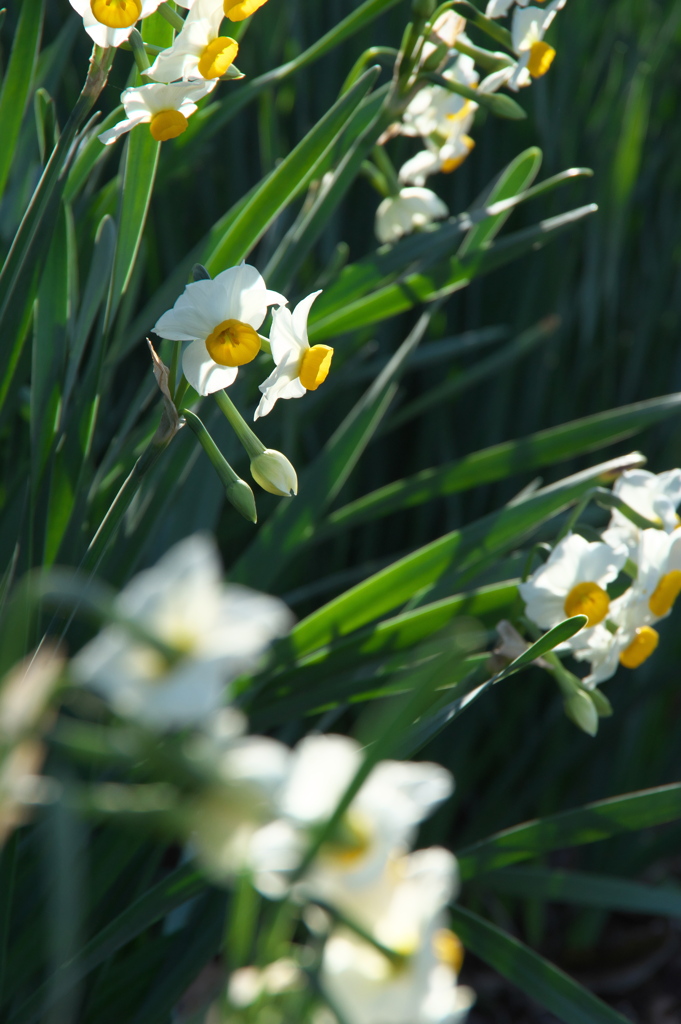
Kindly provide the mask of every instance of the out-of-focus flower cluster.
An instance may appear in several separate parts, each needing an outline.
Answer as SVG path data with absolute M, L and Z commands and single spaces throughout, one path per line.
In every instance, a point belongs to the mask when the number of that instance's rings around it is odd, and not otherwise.
M 292 749 L 274 738 L 249 734 L 245 717 L 234 704 L 236 680 L 263 668 L 270 644 L 291 629 L 292 615 L 280 599 L 223 582 L 216 548 L 208 538 L 197 534 L 171 549 L 155 566 L 140 573 L 114 599 L 103 628 L 67 664 L 48 651 L 14 671 L 0 689 L 0 751 L 13 750 L 0 769 L 0 840 L 23 820 L 41 780 L 36 779 L 44 753 L 38 734 L 51 724 L 45 712 L 58 675 L 66 674 L 72 710 L 89 690 L 84 706 L 97 720 L 97 736 L 115 751 L 121 779 L 80 783 L 79 804 L 97 817 L 133 816 L 186 848 L 212 882 L 223 887 L 248 883 L 268 901 L 281 901 L 306 928 L 308 939 L 291 947 L 292 958 L 234 971 L 211 1019 L 219 1020 L 256 1000 L 306 987 L 306 970 L 312 969 L 331 1008 L 351 1024 L 455 1024 L 465 1016 L 474 994 L 457 983 L 463 948 L 448 927 L 447 907 L 458 889 L 456 858 L 442 847 L 413 851 L 419 825 L 452 793 L 451 774 L 438 764 L 378 760 L 350 800 L 342 801 L 364 763 L 366 753 L 354 739 L 339 735 L 308 735 Z M 135 769 L 135 783 L 123 768 L 127 756 Z M 69 724 L 60 739 L 68 748 Z
M 547 560 L 520 588 L 527 618 L 545 630 L 572 615 L 585 614 L 588 622 L 564 647 L 577 659 L 588 664 L 589 671 L 582 683 L 589 691 L 612 677 L 620 664 L 630 669 L 639 667 L 657 648 L 659 637 L 655 624 L 668 616 L 681 589 L 681 529 L 676 509 L 681 501 L 681 470 L 675 469 L 657 475 L 641 469 L 626 471 L 614 484 L 613 493 L 623 505 L 614 508 L 609 525 L 599 541 L 590 541 L 573 532 L 558 542 Z
M 472 93 L 488 96 L 505 87 L 517 92 L 548 72 L 556 50 L 544 41 L 544 35 L 566 0 L 555 0 L 544 7 L 529 6 L 521 1 L 514 7 L 507 51 L 488 51 L 473 45 L 466 33 L 466 20 L 450 10 L 442 13 L 426 31 L 409 100 L 398 123 L 387 133 L 385 141 L 394 134 L 420 138 L 425 147 L 408 159 L 400 169 L 391 191 L 377 208 L 375 228 L 379 242 L 391 242 L 448 215 L 448 207 L 433 191 L 424 187 L 427 178 L 437 173 L 451 173 L 463 163 L 476 144 L 470 133 L 479 104 Z M 490 0 L 486 13 L 487 19 L 501 18 L 509 12 L 514 0 Z M 476 63 L 491 71 L 481 79 Z M 440 83 L 430 81 L 435 71 Z

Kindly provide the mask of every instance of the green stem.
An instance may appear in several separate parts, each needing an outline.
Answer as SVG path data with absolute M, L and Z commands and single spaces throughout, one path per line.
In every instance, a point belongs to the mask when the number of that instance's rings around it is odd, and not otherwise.
M 141 35 L 137 29 L 133 29 L 129 37 L 130 45 L 139 73 L 142 74 L 149 69 L 150 65 L 144 42 Z
M 492 72 L 512 65 L 513 61 L 511 57 L 497 52 L 495 53 L 473 44 L 469 41 L 465 42 L 458 38 L 454 44 L 454 49 L 463 54 L 472 57 L 483 68 L 488 71 Z
M 176 341 L 173 345 L 168 383 L 168 390 L 174 401 L 177 409 L 178 405 L 176 394 L 175 395 L 182 351 L 182 341 Z
M 164 2 L 159 6 L 158 11 L 169 23 L 177 32 L 181 31 L 184 26 L 184 20 L 171 8 L 167 2 Z
M 239 440 L 245 449 L 250 460 L 255 459 L 266 450 L 264 445 L 250 428 L 223 389 L 222 390 L 214 393 L 213 397 L 226 418 L 234 430 Z
M 388 154 L 382 146 L 375 146 L 372 152 L 373 159 L 379 169 L 385 178 L 386 185 L 390 190 L 389 194 L 394 195 L 399 195 L 400 189 L 400 185 L 397 173 Z
M 253 523 L 257 522 L 257 515 L 254 495 L 249 485 L 238 476 L 222 454 L 200 418 L 190 410 L 186 410 L 183 414 L 188 425 L 195 435 L 211 462 L 226 490 L 226 495 L 228 499 L 240 513 L 249 521 Z

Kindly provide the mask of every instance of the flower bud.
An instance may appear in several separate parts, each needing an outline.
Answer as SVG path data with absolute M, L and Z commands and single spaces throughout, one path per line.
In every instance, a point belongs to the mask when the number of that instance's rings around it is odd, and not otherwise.
M 435 0 L 412 0 L 412 10 L 414 17 L 426 20 L 432 16 L 436 8 L 436 4 Z
M 607 698 L 597 687 L 592 690 L 589 690 L 589 695 L 595 707 L 599 717 L 610 717 L 613 713 L 613 708 L 608 698 Z
M 251 473 L 255 481 L 265 490 L 270 493 L 285 497 L 296 496 L 298 488 L 298 483 L 295 469 L 288 459 L 280 452 L 270 449 L 266 449 L 250 461 Z
M 255 500 L 251 487 L 242 479 L 238 479 L 227 486 L 226 491 L 226 496 L 231 503 L 241 515 L 249 521 L 253 523 L 257 523 L 257 514 Z
M 591 736 L 595 736 L 598 730 L 598 712 L 590 694 L 580 689 L 571 694 L 564 702 L 564 709 L 567 716 L 577 727 Z

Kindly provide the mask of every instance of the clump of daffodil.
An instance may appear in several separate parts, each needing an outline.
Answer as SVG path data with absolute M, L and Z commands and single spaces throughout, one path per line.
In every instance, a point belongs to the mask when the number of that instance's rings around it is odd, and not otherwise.
M 430 189 L 413 186 L 401 188 L 397 195 L 386 197 L 380 204 L 375 215 L 375 233 L 381 243 L 393 242 L 405 235 L 422 228 L 436 220 L 447 217 L 449 213 L 447 205 Z
M 182 79 L 217 79 L 225 75 L 236 58 L 239 48 L 237 42 L 230 37 L 220 35 L 220 28 L 224 15 L 223 4 L 214 0 L 196 0 L 172 46 L 162 51 L 145 74 L 158 82 L 170 82 Z
M 120 96 L 127 117 L 99 136 L 100 141 L 106 145 L 111 144 L 124 134 L 139 125 L 148 123 L 150 132 L 155 140 L 161 142 L 177 137 L 186 130 L 189 116 L 197 110 L 197 101 L 209 94 L 217 83 L 213 80 L 169 84 L 153 84 L 127 89 Z
M 211 280 L 201 280 L 188 284 L 172 308 L 161 316 L 153 329 L 158 336 L 172 340 L 192 342 L 184 350 L 182 361 L 183 372 L 190 385 L 202 396 L 214 393 L 231 385 L 237 377 L 238 367 L 254 360 L 261 348 L 261 340 L 257 332 L 265 319 L 269 306 L 288 302 L 284 296 L 267 288 L 259 272 L 250 265 L 242 264 L 224 271 Z
M 128 39 L 136 23 L 155 12 L 164 0 L 70 0 L 71 5 L 82 18 L 84 28 L 95 44 L 102 47 L 118 47 Z
M 283 305 L 273 311 L 270 338 L 271 352 L 276 365 L 274 370 L 259 388 L 263 396 L 255 412 L 254 419 L 268 414 L 278 399 L 300 398 L 309 390 L 316 390 L 328 376 L 334 349 L 326 345 L 310 346 L 307 334 L 307 320 L 312 303 L 321 291 L 317 291 L 309 295 L 298 303 L 293 313 Z

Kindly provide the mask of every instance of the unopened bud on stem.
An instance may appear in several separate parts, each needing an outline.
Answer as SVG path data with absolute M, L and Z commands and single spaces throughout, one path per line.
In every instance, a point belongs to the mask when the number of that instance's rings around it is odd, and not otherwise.
M 254 458 L 250 464 L 251 472 L 254 479 L 263 489 L 270 493 L 285 497 L 291 497 L 296 495 L 298 490 L 298 483 L 295 469 L 288 459 L 280 452 L 270 449 L 266 449 Z

